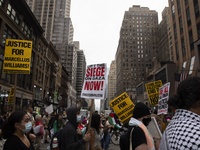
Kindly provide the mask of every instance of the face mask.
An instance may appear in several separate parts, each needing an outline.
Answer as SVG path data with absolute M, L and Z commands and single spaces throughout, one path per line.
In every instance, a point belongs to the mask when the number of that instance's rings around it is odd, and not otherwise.
M 151 117 L 147 118 L 143 118 L 143 120 L 142 121 L 145 126 L 149 126 L 148 125 L 151 120 Z
M 79 116 L 81 115 L 77 116 L 77 122 L 80 122 L 81 120 L 81 116 Z
M 24 129 L 20 129 L 25 133 L 29 132 L 32 128 L 32 123 L 30 122 L 25 124 L 25 129 L 23 130 Z

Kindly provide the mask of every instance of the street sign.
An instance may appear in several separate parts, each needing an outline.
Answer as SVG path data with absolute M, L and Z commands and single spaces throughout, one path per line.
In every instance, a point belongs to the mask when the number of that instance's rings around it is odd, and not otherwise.
M 8 99 L 8 103 L 10 104 L 13 103 L 14 97 L 14 87 L 11 87 Z
M 19 74 L 30 74 L 31 55 L 32 53 L 32 41 L 21 40 L 13 39 L 6 39 L 5 49 L 4 56 L 3 71 L 4 73 Z

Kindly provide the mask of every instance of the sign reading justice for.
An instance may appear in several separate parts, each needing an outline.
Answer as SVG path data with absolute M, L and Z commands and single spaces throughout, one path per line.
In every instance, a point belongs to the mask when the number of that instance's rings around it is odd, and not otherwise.
M 4 58 L 3 71 L 4 73 L 8 73 L 15 74 L 13 73 L 22 74 L 30 74 L 31 52 L 32 54 L 32 41 L 19 40 L 13 39 L 6 39 L 5 49 Z

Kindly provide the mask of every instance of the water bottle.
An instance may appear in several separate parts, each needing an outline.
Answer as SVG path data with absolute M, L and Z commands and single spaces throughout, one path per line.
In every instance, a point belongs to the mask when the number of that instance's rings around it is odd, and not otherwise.
M 59 150 L 58 143 L 58 141 L 56 137 L 53 138 L 52 150 Z

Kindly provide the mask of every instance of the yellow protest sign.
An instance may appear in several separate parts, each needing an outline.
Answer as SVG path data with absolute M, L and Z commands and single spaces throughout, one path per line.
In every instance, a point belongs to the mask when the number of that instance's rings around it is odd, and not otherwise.
M 11 87 L 8 99 L 8 103 L 10 104 L 13 103 L 14 97 L 14 87 Z
M 123 124 L 127 123 L 132 116 L 133 114 L 133 110 L 135 106 L 125 91 L 124 93 L 119 96 L 113 100 L 109 102 L 109 103 L 115 112 L 116 114 L 119 118 Z
M 21 40 L 11 39 L 6 39 L 5 50 L 4 56 L 3 71 L 4 73 L 8 73 L 15 74 L 15 73 L 20 74 L 30 74 L 31 52 L 32 54 L 32 41 Z
M 162 81 L 160 80 L 157 81 L 145 84 L 146 89 L 149 99 L 151 107 L 152 106 L 154 106 L 158 104 L 159 100 L 159 88 L 163 86 L 162 83 Z

